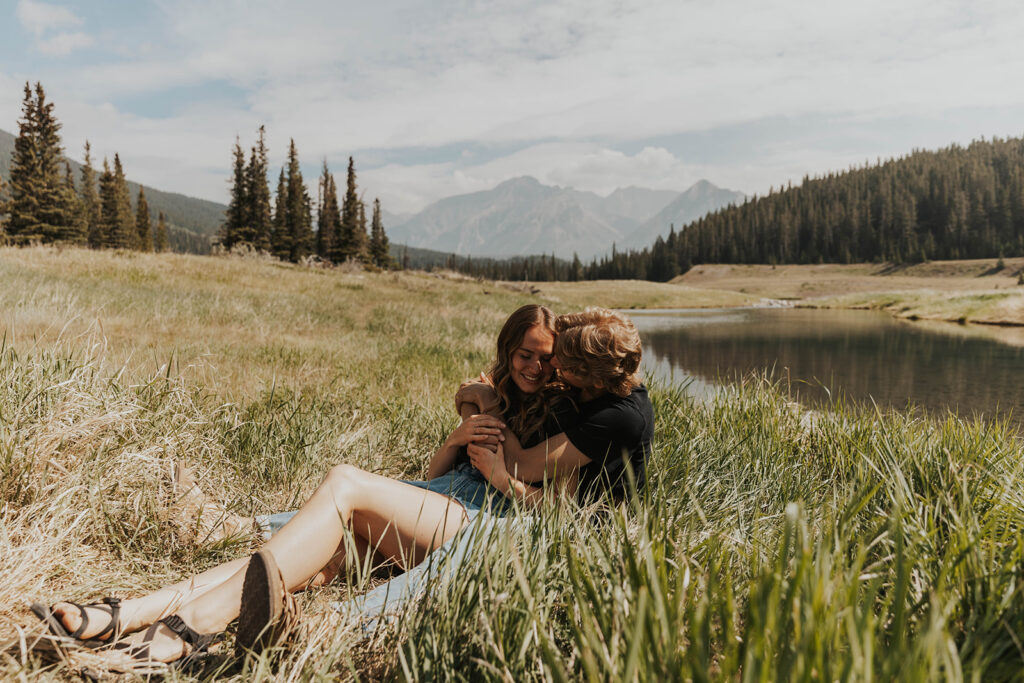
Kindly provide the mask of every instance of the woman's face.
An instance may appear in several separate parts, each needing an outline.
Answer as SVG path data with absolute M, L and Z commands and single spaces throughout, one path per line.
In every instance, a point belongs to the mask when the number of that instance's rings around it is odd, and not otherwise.
M 551 363 L 554 345 L 554 337 L 550 331 L 541 325 L 536 325 L 528 329 L 519 347 L 514 350 L 512 354 L 510 376 L 515 385 L 524 393 L 534 393 L 540 390 L 550 379 L 553 371 Z

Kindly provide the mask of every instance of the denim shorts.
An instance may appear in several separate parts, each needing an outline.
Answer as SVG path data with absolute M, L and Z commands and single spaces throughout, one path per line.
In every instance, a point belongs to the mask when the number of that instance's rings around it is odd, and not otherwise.
M 462 504 L 471 523 L 481 510 L 497 516 L 504 516 L 511 508 L 511 502 L 503 494 L 492 487 L 478 470 L 469 463 L 459 463 L 455 468 L 440 476 L 428 481 L 420 481 L 400 480 L 404 483 L 448 496 Z M 256 516 L 255 520 L 260 533 L 265 540 L 276 534 L 298 511 L 282 512 Z

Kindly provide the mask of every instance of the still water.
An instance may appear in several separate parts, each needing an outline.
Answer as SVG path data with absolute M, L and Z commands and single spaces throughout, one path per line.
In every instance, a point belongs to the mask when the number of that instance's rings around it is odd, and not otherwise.
M 961 415 L 991 417 L 1010 413 L 1019 425 L 1024 418 L 1024 348 L 999 342 L 977 329 L 953 324 L 928 324 L 898 320 L 883 312 L 794 309 L 673 310 L 669 311 L 628 311 L 644 341 L 644 370 L 689 383 L 689 392 L 704 396 L 720 384 L 748 374 L 770 372 L 803 403 L 818 404 L 839 398 L 901 408 L 914 404 L 941 416 L 951 411 Z

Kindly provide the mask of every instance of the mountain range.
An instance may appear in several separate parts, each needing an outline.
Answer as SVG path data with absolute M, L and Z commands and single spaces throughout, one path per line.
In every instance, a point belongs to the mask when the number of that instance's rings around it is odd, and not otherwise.
M 575 254 L 586 260 L 609 253 L 614 243 L 619 250 L 649 247 L 659 235 L 666 236 L 672 224 L 679 227 L 709 212 L 745 200 L 744 193 L 719 188 L 703 179 L 684 192 L 629 187 L 617 189 L 606 197 L 590 192 L 544 185 L 530 176 L 509 179 L 490 190 L 444 198 L 400 223 L 386 226 L 390 241 L 438 251 L 463 255 L 498 257 L 550 253 L 569 259 Z

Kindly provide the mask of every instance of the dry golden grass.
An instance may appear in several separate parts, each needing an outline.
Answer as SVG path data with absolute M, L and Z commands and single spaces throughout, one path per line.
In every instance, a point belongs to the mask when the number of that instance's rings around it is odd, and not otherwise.
M 765 298 L 790 300 L 801 306 L 887 310 L 900 317 L 941 321 L 957 321 L 1004 325 L 1024 325 L 1024 287 L 1017 284 L 1019 275 L 1024 269 L 1024 258 L 1005 259 L 1004 268 L 998 268 L 997 259 L 933 262 L 907 266 L 861 264 L 847 265 L 790 265 L 780 266 L 744 265 L 700 265 L 674 281 L 701 288 L 731 291 Z
M 757 303 L 759 297 L 743 293 L 710 287 L 670 284 L 631 280 L 606 280 L 602 281 L 533 283 L 533 287 L 539 291 L 538 296 L 549 300 L 555 308 L 562 310 L 574 310 L 596 305 L 617 309 L 672 308 L 713 308 L 747 306 Z

